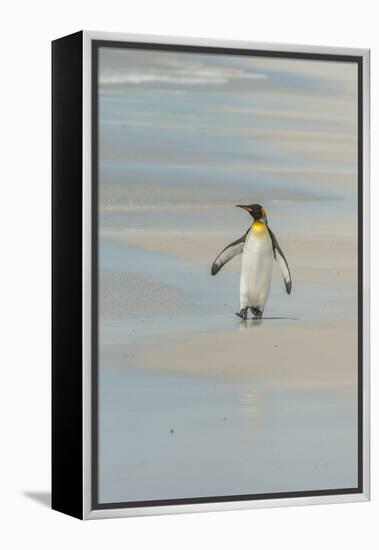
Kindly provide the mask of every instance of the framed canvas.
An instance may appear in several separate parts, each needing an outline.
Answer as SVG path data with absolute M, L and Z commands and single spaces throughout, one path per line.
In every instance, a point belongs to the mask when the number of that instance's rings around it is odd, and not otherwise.
M 87 32 L 81 32 L 53 41 L 53 295 L 52 508 L 80 519 L 356 501 L 369 499 L 369 50 L 236 42 Z

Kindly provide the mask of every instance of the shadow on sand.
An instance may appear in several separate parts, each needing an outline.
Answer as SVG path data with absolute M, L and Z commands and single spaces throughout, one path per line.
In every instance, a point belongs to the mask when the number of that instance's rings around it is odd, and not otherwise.
M 300 318 L 284 317 L 263 317 L 259 318 L 249 318 L 245 320 L 241 319 L 240 322 L 244 323 L 251 322 L 260 322 L 264 320 L 285 320 L 298 321 L 299 319 Z
M 285 320 L 296 321 L 300 320 L 298 318 L 284 317 L 263 317 L 259 319 L 256 319 L 252 318 L 245 320 L 241 320 L 237 323 L 237 327 L 241 329 L 247 329 L 262 325 L 263 321 L 270 320 Z

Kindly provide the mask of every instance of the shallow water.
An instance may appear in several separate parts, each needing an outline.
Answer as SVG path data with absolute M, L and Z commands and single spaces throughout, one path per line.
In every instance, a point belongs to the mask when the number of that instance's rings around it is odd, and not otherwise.
M 356 453 L 352 452 L 356 439 L 356 412 L 354 402 L 347 392 L 278 389 L 216 379 L 155 371 L 103 361 L 100 371 L 100 450 L 99 489 L 100 501 L 108 502 L 275 492 L 305 490 L 329 489 L 354 486 L 357 481 L 351 473 L 357 470 Z

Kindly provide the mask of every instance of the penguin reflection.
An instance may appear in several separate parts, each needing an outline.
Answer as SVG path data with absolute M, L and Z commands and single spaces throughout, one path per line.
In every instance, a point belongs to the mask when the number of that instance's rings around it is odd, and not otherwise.
M 292 282 L 288 264 L 275 236 L 269 227 L 265 210 L 261 205 L 257 204 L 237 206 L 246 210 L 253 218 L 252 224 L 243 236 L 230 244 L 218 255 L 211 268 L 211 274 L 216 275 L 221 268 L 236 255 L 242 253 L 242 260 L 240 284 L 240 311 L 235 314 L 245 321 L 250 308 L 254 319 L 261 319 L 271 286 L 273 259 L 277 261 L 281 269 L 287 293 L 291 293 Z

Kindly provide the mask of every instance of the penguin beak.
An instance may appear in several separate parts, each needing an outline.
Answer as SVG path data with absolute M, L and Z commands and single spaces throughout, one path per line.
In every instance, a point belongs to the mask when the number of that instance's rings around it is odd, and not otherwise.
M 251 212 L 251 208 L 249 206 L 243 205 L 237 205 L 235 206 L 246 210 L 249 212 Z

